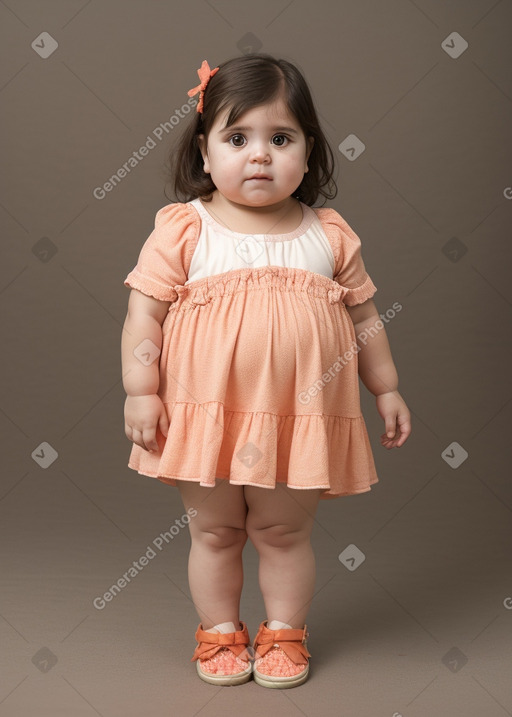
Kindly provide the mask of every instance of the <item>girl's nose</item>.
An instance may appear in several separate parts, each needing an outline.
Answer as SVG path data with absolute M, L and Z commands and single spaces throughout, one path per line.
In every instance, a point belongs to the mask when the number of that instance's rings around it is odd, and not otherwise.
M 261 161 L 268 160 L 269 156 L 268 148 L 266 146 L 263 142 L 254 142 L 254 143 L 251 149 L 251 160 Z

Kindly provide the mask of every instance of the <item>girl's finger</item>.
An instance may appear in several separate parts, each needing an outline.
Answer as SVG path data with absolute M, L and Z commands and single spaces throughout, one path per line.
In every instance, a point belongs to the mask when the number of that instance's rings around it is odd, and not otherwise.
M 155 436 L 155 429 L 146 429 L 143 435 L 144 441 L 148 451 L 150 452 L 154 452 L 158 450 L 158 445 Z
M 169 429 L 169 422 L 166 414 L 162 414 L 159 420 L 159 427 L 162 434 L 167 438 Z
M 134 437 L 134 442 L 142 448 L 146 450 L 147 450 L 146 446 L 143 439 L 142 432 L 139 430 L 135 430 L 133 431 Z

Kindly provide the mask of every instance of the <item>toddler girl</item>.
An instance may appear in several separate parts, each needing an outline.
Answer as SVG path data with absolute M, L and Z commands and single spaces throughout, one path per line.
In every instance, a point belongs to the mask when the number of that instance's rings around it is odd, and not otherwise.
M 315 560 L 310 539 L 318 501 L 369 491 L 378 479 L 360 402 L 358 376 L 376 397 L 377 409 L 385 424 L 380 443 L 387 449 L 402 446 L 411 432 L 410 413 L 397 389 L 398 379 L 383 326 L 372 297 L 376 289 L 363 264 L 360 240 L 342 216 L 332 208 L 311 208 L 320 195 L 331 200 L 336 194 L 333 154 L 321 129 L 308 86 L 294 64 L 261 53 L 230 59 L 211 70 L 205 60 L 198 72 L 200 84 L 187 93 L 200 99 L 171 159 L 176 201 L 157 211 L 154 228 L 124 284 L 132 288 L 122 338 L 125 432 L 133 443 L 128 467 L 178 488 L 190 521 L 189 584 L 200 621 L 193 658 L 200 678 L 215 685 L 240 684 L 253 677 L 258 684 L 275 689 L 303 684 L 309 673 L 306 618 L 315 588 Z M 243 576 L 242 551 L 249 536 L 259 555 L 259 580 L 266 612 L 251 646 L 247 625 L 238 618 Z

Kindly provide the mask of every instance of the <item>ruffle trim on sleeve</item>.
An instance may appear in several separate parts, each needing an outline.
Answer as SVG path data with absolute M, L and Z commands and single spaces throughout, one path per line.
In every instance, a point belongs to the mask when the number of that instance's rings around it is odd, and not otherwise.
M 362 303 L 371 298 L 376 293 L 377 289 L 369 275 L 366 275 L 366 278 L 363 284 L 358 287 L 354 288 L 342 287 L 346 292 L 344 296 L 343 301 L 346 305 L 351 306 Z
M 164 301 L 174 302 L 178 297 L 176 290 L 170 286 L 162 284 L 142 274 L 135 268 L 129 273 L 124 281 L 125 286 L 138 290 L 159 300 Z

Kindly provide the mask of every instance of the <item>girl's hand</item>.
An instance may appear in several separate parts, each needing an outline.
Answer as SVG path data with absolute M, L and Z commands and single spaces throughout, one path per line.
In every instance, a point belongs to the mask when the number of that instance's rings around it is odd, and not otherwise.
M 166 438 L 170 426 L 165 408 L 160 398 L 157 394 L 137 396 L 127 396 L 124 409 L 125 421 L 125 431 L 127 438 L 149 452 L 158 452 L 159 448 L 156 438 L 157 425 Z
M 386 433 L 380 435 L 381 443 L 387 449 L 395 447 L 399 447 L 404 444 L 411 432 L 411 415 L 404 401 L 397 390 L 381 394 L 376 397 L 377 408 L 380 415 L 384 420 Z

